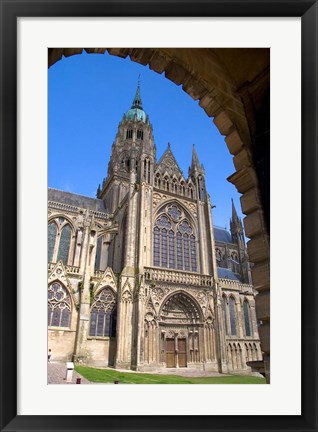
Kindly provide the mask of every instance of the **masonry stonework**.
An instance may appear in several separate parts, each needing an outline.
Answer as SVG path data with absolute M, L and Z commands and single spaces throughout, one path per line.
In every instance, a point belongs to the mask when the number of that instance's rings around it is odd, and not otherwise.
M 49 280 L 48 303 L 49 345 L 53 347 L 55 357 L 64 360 L 76 360 L 87 364 L 145 371 L 153 371 L 165 368 L 192 368 L 229 373 L 250 374 L 252 369 L 246 363 L 262 359 L 255 308 L 255 291 L 251 282 L 251 269 L 245 243 L 243 226 L 232 203 L 231 232 L 213 225 L 210 198 L 205 186 L 205 170 L 193 148 L 191 165 L 187 178 L 181 171 L 169 145 L 161 158 L 157 160 L 152 125 L 142 105 L 139 84 L 132 105 L 121 120 L 113 146 L 106 176 L 98 187 L 96 199 L 49 188 L 48 268 Z M 258 221 L 251 220 L 251 229 L 262 223 L 262 214 L 258 212 Z M 226 127 L 225 120 L 219 117 L 214 120 Z M 248 174 L 242 185 L 248 181 Z

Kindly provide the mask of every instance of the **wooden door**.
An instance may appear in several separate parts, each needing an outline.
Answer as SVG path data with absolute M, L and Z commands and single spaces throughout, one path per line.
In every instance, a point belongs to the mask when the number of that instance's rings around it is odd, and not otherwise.
M 175 340 L 171 338 L 167 338 L 166 341 L 166 367 L 168 368 L 172 368 L 176 367 L 175 360 Z
M 187 362 L 186 343 L 186 339 L 178 339 L 178 363 L 179 367 L 187 367 Z

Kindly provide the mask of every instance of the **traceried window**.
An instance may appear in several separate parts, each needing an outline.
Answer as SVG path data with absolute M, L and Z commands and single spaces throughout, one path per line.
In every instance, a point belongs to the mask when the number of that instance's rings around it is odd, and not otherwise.
M 247 300 L 245 300 L 243 304 L 243 308 L 245 327 L 245 332 L 246 336 L 251 336 L 251 332 L 250 315 L 250 311 L 249 304 Z
M 236 325 L 236 321 L 235 304 L 235 299 L 232 297 L 230 297 L 229 302 L 230 321 L 231 330 L 231 334 L 232 336 L 237 335 Z
M 48 224 L 48 262 L 56 262 L 60 260 L 66 265 L 71 263 L 71 255 L 72 229 L 70 225 L 66 219 L 62 217 L 58 217 L 52 221 Z
M 183 270 L 197 272 L 197 266 L 196 237 L 193 229 L 190 223 L 185 217 L 184 212 L 175 204 L 171 205 L 167 205 L 159 215 L 156 220 L 153 232 L 153 265 L 159 267 Z
M 55 282 L 50 284 L 48 288 L 48 325 L 58 327 L 70 327 L 71 311 L 71 299 L 69 294 L 62 284 Z
M 116 336 L 116 318 L 117 314 L 116 307 L 116 298 L 114 293 L 111 288 L 106 287 L 98 293 L 95 299 L 91 309 L 90 322 L 90 328 L 89 335 L 97 337 L 112 337 Z
M 126 132 L 126 139 L 132 139 L 133 134 L 133 130 L 132 129 L 128 129 Z

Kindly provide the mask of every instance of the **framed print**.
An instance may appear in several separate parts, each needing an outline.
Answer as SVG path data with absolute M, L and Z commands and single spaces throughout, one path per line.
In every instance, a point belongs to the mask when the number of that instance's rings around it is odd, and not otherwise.
M 257 1 L 144 3 L 138 2 L 24 2 L 2 1 L 1 6 L 1 116 L 2 120 L 1 153 L 1 430 L 178 430 L 317 430 L 316 246 L 317 38 L 317 2 L 288 1 L 277 4 Z M 47 299 L 47 239 L 47 143 L 49 106 L 47 67 L 50 71 L 76 55 L 127 58 L 164 76 L 185 91 L 213 121 L 233 158 L 233 173 L 228 178 L 240 194 L 254 286 L 257 321 L 250 309 L 248 289 L 235 306 L 235 296 L 228 296 L 228 306 L 222 304 L 222 275 L 229 267 L 208 277 L 210 268 L 223 267 L 215 262 L 224 258 L 221 246 L 217 257 L 211 232 L 211 246 L 196 259 L 196 247 L 204 243 L 195 224 L 195 209 L 211 204 L 202 185 L 205 173 L 194 149 L 189 173 L 198 183 L 187 181 L 184 193 L 181 174 L 170 181 L 165 177 L 174 164 L 173 144 L 166 149 L 165 172 L 153 172 L 150 148 L 146 158 L 135 158 L 116 141 L 108 170 L 108 179 L 118 172 L 127 181 L 131 202 L 147 193 L 147 183 L 152 175 L 156 196 L 183 194 L 184 208 L 165 197 L 153 220 L 154 226 L 145 227 L 161 246 L 134 245 L 135 231 L 124 228 L 129 246 L 120 283 L 120 305 L 115 303 L 112 275 L 98 251 L 98 234 L 102 232 L 100 252 L 118 226 L 125 226 L 125 214 L 112 225 L 100 208 L 91 210 L 98 200 L 107 199 L 107 180 L 101 182 L 95 199 L 82 206 L 76 200 L 81 227 L 71 236 L 76 217 L 69 219 L 65 193 L 74 200 L 80 196 L 70 192 L 49 191 L 49 214 L 53 241 L 49 251 L 49 344 L 48 348 L 43 304 Z M 116 335 L 117 350 L 113 360 L 116 367 L 146 372 L 152 360 L 168 368 L 193 366 L 234 375 L 239 370 L 260 372 L 266 376 L 267 385 L 138 385 L 48 385 L 46 380 L 47 354 L 58 357 L 59 346 L 53 338 L 67 339 L 74 330 L 76 348 L 72 360 L 85 363 L 85 353 L 98 360 L 99 342 L 109 340 L 109 353 L 117 321 L 129 320 L 129 295 L 133 304 L 140 302 L 142 288 L 151 292 L 152 303 L 143 316 L 139 311 L 133 316 L 144 333 L 125 349 L 125 340 Z M 128 146 L 134 132 L 128 126 L 137 120 L 136 141 L 151 143 L 151 126 L 142 102 L 142 85 L 138 84 L 131 108 L 126 111 L 118 130 Z M 81 273 L 84 240 L 87 230 L 87 260 L 94 261 L 94 272 L 81 278 L 75 276 L 67 291 L 57 273 Z M 143 257 L 149 248 L 153 265 L 143 263 L 145 283 L 132 288 L 135 251 Z M 65 154 L 66 143 L 61 149 L 55 170 L 70 170 L 76 152 L 85 152 L 87 147 L 75 146 L 70 157 Z M 228 256 L 233 274 L 240 273 L 235 266 L 244 262 L 232 246 Z M 193 300 L 176 285 L 181 276 L 193 285 Z M 160 277 L 170 284 L 166 292 L 153 289 Z M 76 341 L 84 339 L 79 332 L 85 327 L 88 341 L 84 350 Z M 229 332 L 232 341 L 223 346 L 217 335 Z M 211 303 L 204 303 L 205 287 L 211 284 Z M 133 212 L 128 205 L 126 225 L 132 224 Z M 207 210 L 200 223 L 212 226 Z M 144 180 L 132 187 L 134 175 L 141 174 Z M 235 231 L 236 209 L 233 205 L 231 229 Z M 157 331 L 151 326 L 157 313 L 159 317 Z M 178 232 L 183 242 L 178 256 Z M 239 325 L 246 332 L 235 338 Z M 115 267 L 117 257 L 114 244 L 112 254 Z M 85 176 L 79 167 L 73 176 Z M 96 245 L 95 259 L 88 255 Z M 169 116 L 170 103 L 165 112 L 166 124 Z M 106 289 L 98 278 L 108 280 Z M 201 269 L 198 280 L 192 275 Z M 202 346 L 202 340 L 215 342 Z M 168 226 L 170 237 L 164 240 Z M 148 210 L 156 207 L 155 199 Z

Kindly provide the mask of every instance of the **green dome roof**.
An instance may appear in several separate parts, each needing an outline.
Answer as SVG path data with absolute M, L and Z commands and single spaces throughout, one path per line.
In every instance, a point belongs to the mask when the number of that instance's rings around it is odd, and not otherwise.
M 135 118 L 139 121 L 143 121 L 145 124 L 147 116 L 144 110 L 143 110 L 140 92 L 140 85 L 139 81 L 138 84 L 135 97 L 134 98 L 131 108 L 126 112 L 125 116 L 127 120 L 134 120 Z
M 125 115 L 127 120 L 134 120 L 135 118 L 135 117 L 140 121 L 146 122 L 146 114 L 144 110 L 143 109 L 135 108 L 130 108 Z

